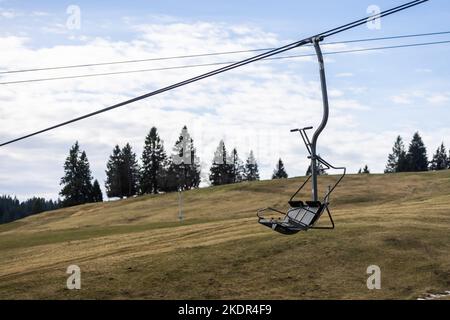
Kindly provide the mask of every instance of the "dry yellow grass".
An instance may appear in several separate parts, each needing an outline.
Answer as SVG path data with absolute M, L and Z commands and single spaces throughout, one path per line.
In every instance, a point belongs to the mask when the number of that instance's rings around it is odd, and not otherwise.
M 181 224 L 178 219 L 177 194 L 146 196 L 120 201 L 80 206 L 42 214 L 0 226 L 0 299 L 44 299 L 173 299 L 218 298 L 275 299 L 346 298 L 393 299 L 416 298 L 425 294 L 444 292 L 450 288 L 450 171 L 435 173 L 348 176 L 333 196 L 332 205 L 336 226 L 334 231 L 312 230 L 292 236 L 278 235 L 256 223 L 255 209 L 266 206 L 287 207 L 286 201 L 300 182 L 301 178 L 230 185 L 186 192 L 184 196 L 185 219 Z M 82 273 L 82 289 L 73 291 L 65 288 L 67 276 L 66 267 L 72 264 L 80 265 Z M 382 272 L 382 290 L 368 290 L 366 286 L 366 268 L 373 264 L 379 265 Z M 337 177 L 323 177 L 323 187 Z

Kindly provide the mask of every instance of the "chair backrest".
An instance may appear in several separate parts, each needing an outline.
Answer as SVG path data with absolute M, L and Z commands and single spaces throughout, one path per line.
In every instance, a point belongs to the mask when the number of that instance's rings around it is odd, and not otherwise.
M 294 208 L 303 207 L 304 205 L 303 201 L 291 200 L 288 202 L 290 206 Z

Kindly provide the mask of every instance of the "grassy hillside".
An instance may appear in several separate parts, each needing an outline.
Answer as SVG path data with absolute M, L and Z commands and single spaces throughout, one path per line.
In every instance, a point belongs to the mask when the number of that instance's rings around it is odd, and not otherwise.
M 282 236 L 256 223 L 255 210 L 268 205 L 287 209 L 287 201 L 302 179 L 246 183 L 184 192 L 185 219 L 181 224 L 178 220 L 177 194 L 146 196 L 114 202 L 85 205 L 42 214 L 0 226 L 0 298 L 122 299 L 135 298 L 156 299 L 235 298 L 258 299 L 359 298 L 380 299 L 416 298 L 429 292 L 440 293 L 450 289 L 450 171 L 435 173 L 347 176 L 331 199 L 336 228 L 332 231 L 312 230 L 292 236 Z M 82 273 L 82 290 L 72 291 L 65 288 L 67 276 L 66 267 L 72 264 L 80 265 Z M 366 268 L 373 264 L 379 265 L 382 273 L 382 290 L 368 290 L 366 286 Z M 329 185 L 335 176 L 323 177 L 322 183 Z

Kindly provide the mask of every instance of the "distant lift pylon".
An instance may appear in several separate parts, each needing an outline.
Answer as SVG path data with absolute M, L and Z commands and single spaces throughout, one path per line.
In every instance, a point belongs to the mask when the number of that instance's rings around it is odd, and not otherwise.
M 311 173 L 304 182 L 292 196 L 288 202 L 290 207 L 286 213 L 270 207 L 258 210 L 257 214 L 259 223 L 283 234 L 290 235 L 310 229 L 334 229 L 334 224 L 329 207 L 329 200 L 331 194 L 344 177 L 346 173 L 346 167 L 335 167 L 326 161 L 317 154 L 317 142 L 319 136 L 327 124 L 329 112 L 329 107 L 324 62 L 320 44 L 323 38 L 318 37 L 316 38 L 311 38 L 311 42 L 314 46 L 318 60 L 320 69 L 320 75 L 323 104 L 323 114 L 322 121 L 310 140 L 307 134 L 307 130 L 313 129 L 313 127 L 307 127 L 300 129 L 294 129 L 290 132 L 299 132 L 309 154 L 308 158 L 311 160 Z M 319 170 L 322 171 L 330 169 L 342 170 L 342 173 L 333 186 L 328 186 L 328 190 L 322 200 L 319 200 L 318 189 L 318 181 Z M 294 200 L 297 195 L 310 180 L 312 185 L 312 200 L 308 201 Z M 314 226 L 321 216 L 326 211 L 332 225 L 323 227 Z M 269 211 L 284 215 L 276 219 L 264 217 L 264 213 Z

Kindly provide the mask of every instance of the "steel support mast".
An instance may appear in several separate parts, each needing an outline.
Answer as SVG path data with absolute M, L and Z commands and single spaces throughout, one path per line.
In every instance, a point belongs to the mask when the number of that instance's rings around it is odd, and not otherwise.
M 312 201 L 319 201 L 318 191 L 317 179 L 319 172 L 319 166 L 317 160 L 317 144 L 318 138 L 321 133 L 325 127 L 328 121 L 329 111 L 329 106 L 327 88 L 325 70 L 323 55 L 319 44 L 324 38 L 319 37 L 317 38 L 313 38 L 312 42 L 314 46 L 318 60 L 320 73 L 321 90 L 322 94 L 323 108 L 323 115 L 322 120 L 319 126 L 315 132 L 312 138 L 311 145 L 311 164 L 312 186 Z

